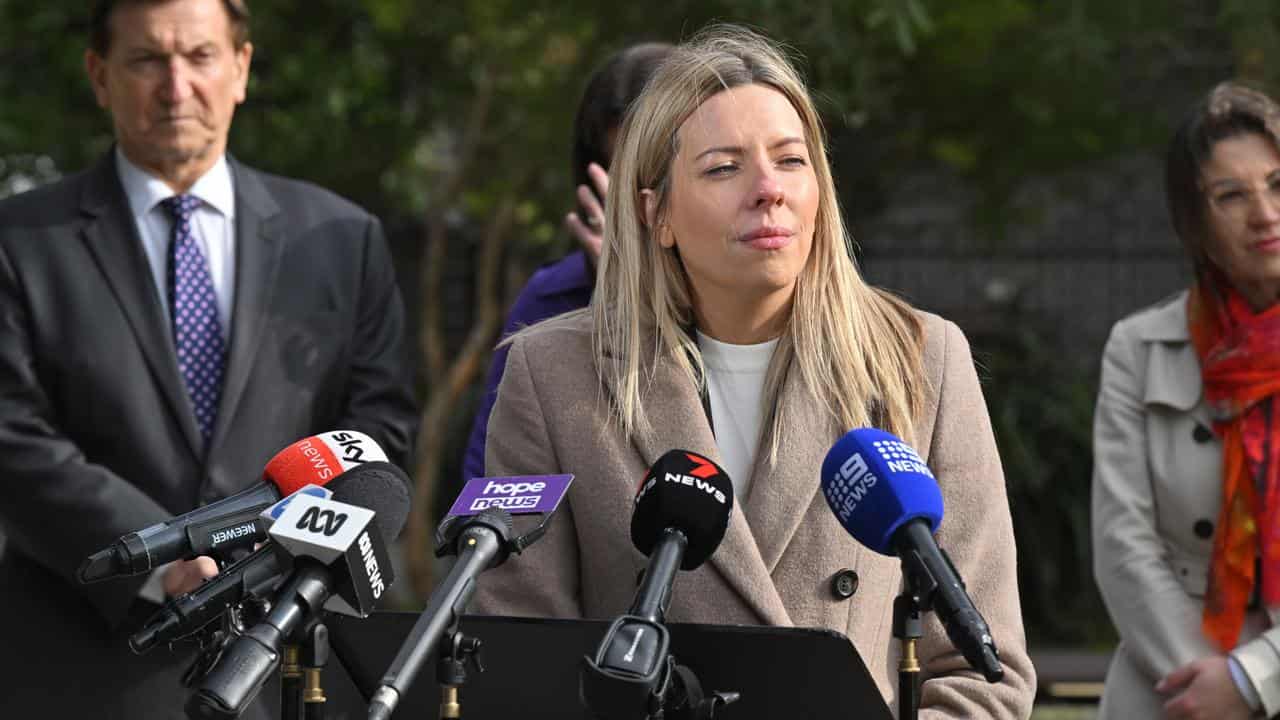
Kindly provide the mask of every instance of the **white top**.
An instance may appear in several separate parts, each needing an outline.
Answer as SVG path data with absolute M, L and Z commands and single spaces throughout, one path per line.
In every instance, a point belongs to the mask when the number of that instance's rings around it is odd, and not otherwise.
M 749 492 L 764 416 L 762 401 L 766 376 L 778 339 L 751 345 L 736 345 L 720 342 L 698 331 L 697 340 L 705 369 L 715 439 L 738 499 L 744 501 Z
M 232 178 L 224 155 L 187 192 L 203 201 L 193 214 L 192 230 L 199 248 L 206 260 L 217 299 L 217 310 L 224 342 L 228 342 L 235 288 L 235 199 Z M 117 145 L 116 152 L 116 165 L 154 280 L 165 316 L 170 316 L 167 271 L 172 225 L 169 213 L 159 203 L 176 194 L 166 183 L 131 163 Z

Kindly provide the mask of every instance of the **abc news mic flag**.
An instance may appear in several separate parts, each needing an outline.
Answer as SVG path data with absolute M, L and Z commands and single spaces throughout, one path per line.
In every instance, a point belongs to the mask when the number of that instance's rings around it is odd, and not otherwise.
M 294 497 L 272 525 L 269 534 L 281 554 L 289 558 L 308 557 L 334 569 L 334 576 L 339 579 L 333 595 L 325 602 L 324 609 L 358 617 L 367 616 L 393 579 L 388 551 L 372 521 L 375 514 L 372 510 L 310 495 Z

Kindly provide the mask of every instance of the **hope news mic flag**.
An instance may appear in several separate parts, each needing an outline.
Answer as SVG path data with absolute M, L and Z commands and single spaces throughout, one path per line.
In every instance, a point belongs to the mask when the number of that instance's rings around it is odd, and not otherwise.
M 367 462 L 387 462 L 387 455 L 371 437 L 355 431 L 342 430 L 323 433 L 299 440 L 277 453 L 264 468 L 262 481 L 243 491 L 139 531 L 122 536 L 110 546 L 90 556 L 80 567 L 78 575 L 83 584 L 116 577 L 142 574 L 175 560 L 189 560 L 202 555 L 223 555 L 232 549 L 250 547 L 266 538 L 266 529 L 257 517 L 261 511 L 308 484 L 323 485 L 347 471 Z
M 437 556 L 457 553 L 457 559 L 448 575 L 433 592 L 426 607 L 414 625 L 372 696 L 369 711 L 369 720 L 387 720 L 413 682 L 423 663 L 432 653 L 446 630 L 454 624 L 475 591 L 475 578 L 483 571 L 502 564 L 512 551 L 518 552 L 542 535 L 552 514 L 566 495 L 573 479 L 572 475 L 563 475 L 474 478 L 466 484 L 439 530 Z M 541 514 L 544 520 L 535 530 L 520 537 L 512 538 L 512 514 Z
M 914 573 L 922 589 L 931 589 L 931 603 L 954 646 L 962 653 L 972 668 L 982 673 L 989 682 L 999 681 L 1003 674 L 995 642 L 986 623 L 973 604 L 949 559 L 938 547 L 933 535 L 943 518 L 943 497 L 932 472 L 912 447 L 890 433 L 875 429 L 854 429 L 838 440 L 823 460 L 821 482 L 822 491 L 838 521 L 856 540 L 880 554 L 902 558 L 904 573 Z

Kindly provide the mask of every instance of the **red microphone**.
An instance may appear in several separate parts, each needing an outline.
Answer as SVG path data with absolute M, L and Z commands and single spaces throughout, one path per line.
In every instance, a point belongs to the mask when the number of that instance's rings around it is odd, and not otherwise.
M 77 574 L 82 584 L 115 577 L 142 574 L 175 560 L 189 560 L 202 555 L 225 556 L 228 551 L 251 546 L 266 539 L 268 530 L 258 515 L 267 507 L 307 485 L 324 485 L 348 470 L 370 462 L 387 462 L 387 455 L 371 437 L 359 432 L 339 429 L 302 439 L 281 450 L 267 463 L 260 483 L 240 492 L 169 520 L 121 537 L 110 546 L 88 557 Z

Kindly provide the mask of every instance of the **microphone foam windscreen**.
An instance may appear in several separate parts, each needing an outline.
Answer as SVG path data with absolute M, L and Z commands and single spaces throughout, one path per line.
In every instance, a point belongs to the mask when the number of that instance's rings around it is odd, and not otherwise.
M 399 467 L 387 462 L 368 462 L 349 470 L 333 480 L 327 487 L 333 492 L 333 500 L 365 508 L 375 512 L 374 521 L 386 543 L 390 545 L 400 533 L 407 519 L 410 507 L 409 478 Z
M 637 492 L 631 525 L 631 537 L 636 548 L 646 555 L 650 554 L 664 531 L 670 528 L 681 531 L 688 540 L 682 564 L 683 571 L 695 569 L 714 553 L 726 532 L 734 503 L 733 486 L 723 470 L 712 461 L 698 454 L 681 450 L 671 450 L 658 459 L 646 474 Z
M 902 524 L 917 518 L 926 520 L 934 533 L 943 517 L 942 495 L 933 474 L 913 448 L 892 434 L 876 429 L 863 428 L 847 432 L 829 451 L 822 465 L 821 485 L 823 493 L 841 525 L 860 543 L 884 555 L 894 556 L 893 535 Z
M 317 434 L 297 441 L 280 451 L 265 465 L 262 479 L 276 485 L 282 497 L 289 496 L 307 484 L 324 485 L 341 474 L 368 462 L 387 462 L 388 458 L 380 446 L 369 436 L 356 431 L 340 430 Z

